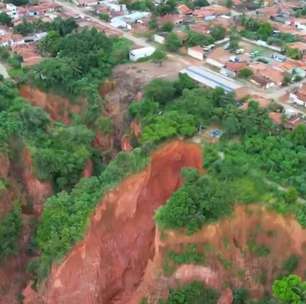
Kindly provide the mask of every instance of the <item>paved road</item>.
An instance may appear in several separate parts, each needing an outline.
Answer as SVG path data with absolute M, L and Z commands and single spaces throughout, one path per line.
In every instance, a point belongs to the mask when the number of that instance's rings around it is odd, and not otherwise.
M 5 78 L 9 78 L 9 75 L 5 66 L 0 62 L 0 74 Z

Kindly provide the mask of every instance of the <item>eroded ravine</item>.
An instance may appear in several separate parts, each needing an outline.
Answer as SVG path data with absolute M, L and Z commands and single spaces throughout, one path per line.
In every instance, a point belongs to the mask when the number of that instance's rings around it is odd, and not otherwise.
M 128 178 L 115 189 L 107 194 L 100 203 L 91 219 L 90 226 L 84 240 L 75 246 L 59 266 L 54 266 L 47 283 L 45 291 L 42 296 L 44 303 L 52 304 L 93 303 L 109 304 L 114 303 L 126 304 L 141 281 L 148 262 L 154 255 L 154 247 L 155 227 L 153 219 L 154 210 L 166 201 L 181 183 L 181 168 L 186 167 L 202 168 L 201 148 L 193 144 L 180 141 L 174 141 L 164 146 L 152 155 L 150 165 L 143 171 Z M 25 303 L 31 303 L 31 299 L 27 298 Z

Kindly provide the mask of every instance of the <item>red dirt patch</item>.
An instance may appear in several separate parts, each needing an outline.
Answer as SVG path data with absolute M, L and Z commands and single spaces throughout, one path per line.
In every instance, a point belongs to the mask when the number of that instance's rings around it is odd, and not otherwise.
M 82 105 L 78 104 L 74 104 L 66 98 L 61 96 L 44 92 L 36 88 L 26 85 L 22 85 L 20 88 L 20 95 L 26 99 L 34 106 L 40 107 L 46 111 L 50 115 L 51 119 L 62 122 L 66 124 L 70 124 L 70 117 L 71 113 L 80 114 L 82 109 Z
M 220 221 L 218 223 L 205 226 L 198 232 L 190 236 L 174 231 L 163 233 L 163 239 L 159 242 L 159 248 L 155 251 L 159 252 L 159 257 L 154 260 L 159 267 L 155 267 L 155 280 L 163 279 L 165 289 L 175 286 L 175 282 L 189 282 L 195 279 L 199 279 L 211 286 L 217 287 L 228 286 L 232 288 L 243 287 L 249 289 L 254 298 L 262 296 L 266 291 L 270 292 L 272 284 L 281 272 L 284 262 L 291 256 L 295 255 L 300 257 L 300 261 L 295 273 L 303 277 L 306 267 L 305 261 L 306 257 L 306 251 L 304 247 L 306 243 L 306 232 L 295 219 L 289 216 L 283 216 L 274 212 L 266 210 L 264 206 L 256 205 L 236 206 L 233 216 Z M 181 251 L 182 245 L 195 244 L 199 251 L 203 253 L 205 262 L 201 266 L 185 265 L 179 266 L 175 273 L 167 279 L 160 275 L 163 256 L 169 250 Z
M 154 210 L 166 201 L 173 192 L 177 189 L 181 182 L 180 170 L 184 167 L 191 167 L 200 168 L 202 164 L 201 151 L 198 146 L 180 141 L 174 141 L 164 146 L 154 153 L 150 165 L 143 171 L 128 178 L 115 189 L 107 194 L 101 202 L 92 217 L 89 229 L 83 241 L 74 248 L 60 265 L 54 266 L 46 287 L 46 291 L 43 297 L 45 303 L 70 304 L 75 303 L 126 304 L 141 281 L 148 262 L 154 255 L 154 243 L 155 227 L 153 219 Z M 26 303 L 32 303 L 28 298 Z

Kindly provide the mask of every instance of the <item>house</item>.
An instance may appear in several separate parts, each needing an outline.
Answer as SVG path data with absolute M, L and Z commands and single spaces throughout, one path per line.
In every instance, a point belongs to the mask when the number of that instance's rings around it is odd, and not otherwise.
M 297 29 L 302 31 L 306 31 L 306 18 L 297 18 L 294 20 L 294 24 Z
M 135 12 L 130 14 L 122 16 L 121 18 L 129 24 L 134 24 L 150 16 L 152 14 L 149 12 Z
M 202 7 L 193 11 L 193 15 L 197 18 L 204 18 L 204 20 L 212 20 L 217 17 L 222 15 L 226 15 L 230 13 L 230 9 L 227 8 L 223 6 L 217 5 L 209 5 L 211 6 Z
M 229 62 L 225 64 L 225 69 L 229 71 L 235 75 L 232 77 L 235 77 L 240 71 L 241 70 L 247 67 L 248 65 L 248 63 L 246 62 Z
M 94 6 L 98 5 L 99 3 L 99 1 L 97 0 L 77 0 L 76 3 L 77 1 L 77 6 L 81 7 Z
M 178 9 L 179 14 L 184 15 L 190 15 L 192 14 L 192 10 L 186 5 L 184 4 L 179 5 L 177 7 L 177 11 Z
M 14 4 L 10 3 L 7 3 L 6 6 L 6 11 L 7 15 L 8 15 L 13 19 L 17 18 L 18 16 L 17 12 L 17 8 Z
M 165 23 L 169 23 L 169 22 L 175 25 L 182 24 L 184 20 L 184 16 L 177 14 L 166 14 L 168 15 L 161 16 L 159 19 L 159 24 L 161 25 Z
M 193 46 L 195 47 L 190 47 L 187 49 L 187 53 L 189 56 L 201 61 L 203 61 L 204 57 L 204 52 L 202 47 L 198 46 Z
M 289 98 L 290 101 L 295 104 L 306 107 L 306 84 L 304 84 L 294 92 L 292 93 L 290 93 Z
M 153 47 L 144 47 L 142 48 L 134 49 L 129 52 L 129 59 L 132 61 L 139 61 L 137 60 L 142 59 L 150 56 L 154 53 L 156 49 Z
M 231 28 L 234 24 L 234 23 L 233 19 L 229 16 L 225 15 L 222 15 L 217 17 L 211 21 L 210 22 L 210 27 L 215 26 L 220 26 L 226 29 L 227 29 Z
M 282 85 L 284 77 L 284 73 L 281 71 L 274 68 L 268 67 L 267 68 L 258 72 L 259 76 L 263 77 L 266 81 L 266 88 L 276 86 L 280 87 Z
M 121 18 L 121 16 L 116 17 L 112 18 L 110 22 L 111 26 L 115 27 L 116 28 L 131 30 L 132 29 L 131 25 L 126 22 L 126 21 Z
M 227 51 L 223 49 L 225 48 L 220 47 L 212 50 L 206 57 L 206 62 L 211 65 L 220 69 L 224 67 L 226 63 L 228 63 L 230 60 L 231 54 Z
M 284 77 L 284 72 L 280 69 L 272 67 L 269 65 L 264 64 L 264 63 L 257 62 L 255 63 L 250 63 L 248 67 L 253 71 L 252 82 L 253 82 L 257 85 L 267 88 L 278 86 L 280 87 L 282 85 Z
M 23 37 L 22 36 L 18 34 L 14 34 L 9 32 L 5 33 L 5 34 L 0 36 L 0 46 L 5 47 L 9 47 L 13 46 L 17 44 L 21 41 L 23 41 Z
M 209 25 L 207 23 L 203 23 L 197 22 L 198 23 L 191 24 L 190 27 L 191 31 L 196 32 L 202 34 L 208 34 L 209 32 Z
M 128 12 L 127 8 L 125 4 L 119 4 L 115 2 L 105 1 L 99 1 L 100 5 L 101 5 L 108 8 L 111 12 L 117 12 L 117 13 L 121 12 L 123 14 L 127 14 Z
M 300 117 L 298 116 L 294 116 L 287 120 L 286 124 L 285 125 L 286 128 L 290 130 L 293 130 L 294 129 L 302 123 L 302 121 Z
M 165 43 L 165 39 L 166 39 L 164 35 L 162 34 L 154 34 L 153 38 L 154 42 L 156 42 L 160 44 L 164 44 Z

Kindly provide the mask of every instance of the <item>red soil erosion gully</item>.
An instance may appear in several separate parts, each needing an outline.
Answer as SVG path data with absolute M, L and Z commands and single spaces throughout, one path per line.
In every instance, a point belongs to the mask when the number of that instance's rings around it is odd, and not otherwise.
M 154 211 L 164 203 L 181 184 L 181 169 L 185 167 L 202 168 L 202 155 L 200 147 L 194 144 L 181 141 L 174 141 L 165 145 L 152 154 L 150 165 L 141 172 L 129 177 L 116 188 L 105 195 L 92 217 L 90 226 L 83 240 L 73 248 L 60 265 L 54 266 L 45 287 L 38 295 L 28 286 L 24 292 L 25 299 L 24 303 L 71 304 L 80 303 L 87 304 L 118 304 L 137 303 L 130 299 L 141 282 L 148 263 L 154 256 L 155 223 L 153 219 Z

